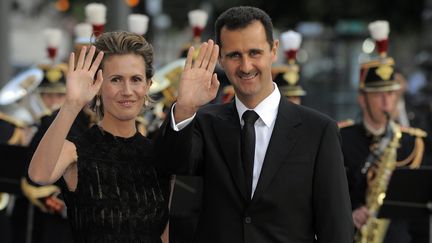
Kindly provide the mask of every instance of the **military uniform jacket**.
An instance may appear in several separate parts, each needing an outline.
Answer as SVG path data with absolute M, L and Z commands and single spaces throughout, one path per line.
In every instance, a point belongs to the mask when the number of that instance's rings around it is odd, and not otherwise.
M 375 136 L 368 132 L 362 123 L 356 123 L 343 128 L 341 128 L 342 146 L 344 157 L 344 162 L 346 167 L 351 201 L 353 210 L 365 204 L 365 199 L 367 187 L 366 175 L 362 174 L 361 171 L 372 147 L 382 138 Z M 411 163 L 422 163 L 422 165 L 429 163 L 430 155 L 423 152 L 431 149 L 426 147 L 430 147 L 430 143 L 425 139 L 426 133 L 419 129 L 413 128 L 401 128 L 402 136 L 399 142 L 400 145 L 397 151 L 397 158 L 398 164 Z
M 1 112 L 0 113 L 0 143 L 2 144 L 15 145 L 23 146 L 25 142 L 26 138 L 25 133 L 25 127 L 24 123 L 13 118 Z
M 352 242 L 353 228 L 347 182 L 343 163 L 338 129 L 334 122 L 327 117 L 315 111 L 291 103 L 282 97 L 280 103 L 275 125 L 266 153 L 262 169 L 254 195 L 252 199 L 246 197 L 246 186 L 240 156 L 241 126 L 234 102 L 221 105 L 209 105 L 200 110 L 190 125 L 176 133 L 170 126 L 170 115 L 161 128 L 155 144 L 159 151 L 157 156 L 160 160 L 157 166 L 177 174 L 193 174 L 203 176 L 203 202 L 194 242 L 205 243 L 333 243 Z

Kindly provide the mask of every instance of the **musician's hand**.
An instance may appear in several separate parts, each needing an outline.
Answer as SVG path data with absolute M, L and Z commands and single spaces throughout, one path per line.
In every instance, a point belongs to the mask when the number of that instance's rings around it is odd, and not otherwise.
M 47 209 L 50 213 L 54 213 L 61 214 L 65 207 L 65 205 L 64 201 L 55 196 L 51 196 L 46 198 L 45 199 L 45 205 Z
M 39 185 L 30 184 L 27 180 L 26 178 L 22 178 L 21 181 L 21 188 L 23 193 L 29 200 L 33 204 L 38 207 L 41 211 L 45 212 L 49 212 L 50 211 L 47 207 L 46 202 L 45 204 L 45 199 L 59 194 L 60 192 L 60 188 L 54 185 L 38 186 Z
M 369 210 L 364 206 L 363 206 L 356 209 L 352 212 L 353 221 L 356 228 L 359 229 L 365 224 L 370 216 Z

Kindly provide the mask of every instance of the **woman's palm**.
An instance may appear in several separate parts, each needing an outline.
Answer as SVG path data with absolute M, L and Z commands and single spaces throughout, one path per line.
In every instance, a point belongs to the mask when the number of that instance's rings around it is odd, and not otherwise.
M 86 56 L 86 47 L 83 47 L 81 51 L 75 66 L 75 56 L 72 52 L 69 59 L 69 70 L 67 78 L 67 86 L 66 98 L 68 102 L 72 102 L 78 105 L 83 106 L 93 99 L 99 90 L 101 86 L 103 79 L 101 70 L 97 71 L 103 57 L 103 52 L 99 52 L 95 60 L 93 62 L 93 57 L 95 53 L 95 48 L 93 45 L 90 49 L 88 54 Z M 97 74 L 96 80 L 94 79 L 96 72 Z

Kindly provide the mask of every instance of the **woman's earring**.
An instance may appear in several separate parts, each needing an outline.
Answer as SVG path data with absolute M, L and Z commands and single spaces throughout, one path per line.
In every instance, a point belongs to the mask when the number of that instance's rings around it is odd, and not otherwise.
M 98 95 L 96 98 L 96 102 L 95 106 L 98 107 L 100 107 L 101 103 L 100 101 L 100 97 Z
M 147 100 L 147 96 L 145 96 L 144 99 L 144 108 L 143 106 L 144 109 L 148 107 L 149 103 L 148 98 Z

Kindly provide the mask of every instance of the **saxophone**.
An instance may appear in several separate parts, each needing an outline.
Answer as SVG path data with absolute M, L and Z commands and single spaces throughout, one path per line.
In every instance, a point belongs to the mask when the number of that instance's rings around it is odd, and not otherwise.
M 368 220 L 356 234 L 354 241 L 356 243 L 382 243 L 388 227 L 390 220 L 377 218 L 378 213 L 386 195 L 387 188 L 392 174 L 397 164 L 397 147 L 398 149 L 400 139 L 402 135 L 399 125 L 390 120 L 389 121 L 387 127 L 387 132 L 390 136 L 390 140 L 382 153 L 369 169 L 368 167 L 367 176 L 368 188 L 366 196 L 366 206 L 370 212 L 370 216 Z

